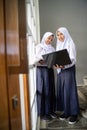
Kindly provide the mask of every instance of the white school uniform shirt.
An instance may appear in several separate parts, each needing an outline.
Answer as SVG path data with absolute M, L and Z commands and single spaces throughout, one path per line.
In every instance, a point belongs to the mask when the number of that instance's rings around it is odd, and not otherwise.
M 67 49 L 68 52 L 72 63 L 68 65 L 66 65 L 65 64 L 64 69 L 72 67 L 74 64 L 75 66 L 76 60 L 76 48 L 74 42 L 71 37 L 68 31 L 65 27 L 62 27 L 58 29 L 57 32 L 59 31 L 59 32 L 63 33 L 63 34 L 65 37 L 64 42 L 62 42 L 57 39 L 56 50 L 56 51 L 60 50 Z M 58 70 L 57 68 L 57 72 L 60 73 L 61 71 L 60 67 Z
M 50 44 L 46 44 L 45 41 L 47 38 L 48 37 L 54 34 L 50 32 L 46 32 L 43 36 L 43 37 L 41 41 L 41 43 L 36 46 L 36 52 L 34 62 L 35 64 L 36 62 L 37 66 L 46 66 L 48 65 L 44 64 L 43 65 L 39 63 L 40 60 L 44 60 L 43 59 L 42 55 L 56 51 L 55 50 L 55 48 Z

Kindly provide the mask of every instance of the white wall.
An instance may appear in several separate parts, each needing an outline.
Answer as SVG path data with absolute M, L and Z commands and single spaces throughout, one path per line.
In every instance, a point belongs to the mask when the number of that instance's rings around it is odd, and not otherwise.
M 69 31 L 76 45 L 77 49 L 77 83 L 79 84 L 83 82 L 83 76 L 86 75 L 87 75 L 87 60 L 86 56 L 87 48 L 87 41 L 86 43 L 87 35 L 87 12 L 87 0 L 39 0 L 39 4 L 40 10 L 39 8 L 40 14 L 40 27 L 41 37 L 45 31 L 51 31 L 55 33 L 58 27 L 59 28 L 61 26 L 65 26 Z M 55 46 L 56 41 L 55 39 L 54 44 Z

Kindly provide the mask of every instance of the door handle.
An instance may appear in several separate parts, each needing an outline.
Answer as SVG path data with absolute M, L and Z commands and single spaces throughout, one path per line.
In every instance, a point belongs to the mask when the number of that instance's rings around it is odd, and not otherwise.
M 16 109 L 18 105 L 18 99 L 17 95 L 14 95 L 12 98 L 12 103 L 13 109 Z

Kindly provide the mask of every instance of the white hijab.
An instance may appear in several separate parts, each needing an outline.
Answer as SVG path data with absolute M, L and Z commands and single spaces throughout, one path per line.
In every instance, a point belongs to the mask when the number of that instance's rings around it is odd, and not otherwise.
M 53 52 L 55 51 L 54 47 L 50 44 L 46 44 L 45 42 L 48 37 L 53 35 L 53 36 L 55 35 L 51 32 L 46 32 L 43 36 L 41 41 L 40 44 L 39 43 L 36 47 L 36 56 L 35 57 L 36 61 L 38 61 L 42 59 L 43 59 L 42 56 L 42 55 Z
M 74 43 L 68 31 L 65 27 L 60 27 L 58 30 L 57 28 L 56 35 L 58 31 L 59 32 L 63 33 L 63 34 L 65 37 L 64 42 L 62 42 L 57 38 L 56 50 L 68 49 L 67 50 L 68 52 L 71 60 L 72 62 L 72 64 L 64 66 L 66 67 L 64 68 L 68 68 L 72 66 L 76 63 L 76 48 Z
M 41 42 L 41 43 L 37 46 L 40 47 L 43 49 L 41 53 L 42 54 L 46 54 L 54 51 L 54 47 L 50 44 L 46 44 L 45 42 L 48 37 L 53 35 L 53 36 L 55 35 L 51 32 L 46 32 L 43 36 Z

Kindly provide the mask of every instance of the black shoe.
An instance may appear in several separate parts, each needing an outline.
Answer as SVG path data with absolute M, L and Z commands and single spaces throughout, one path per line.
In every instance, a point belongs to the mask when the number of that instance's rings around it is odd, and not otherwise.
M 57 118 L 57 117 L 56 113 L 52 112 L 50 115 L 53 119 Z
M 62 115 L 60 115 L 59 119 L 62 120 L 64 120 L 68 118 L 70 116 L 66 116 L 64 112 Z
M 69 124 L 75 124 L 77 120 L 77 115 L 72 115 L 74 116 L 71 116 L 69 120 Z
M 52 117 L 50 115 L 46 115 L 41 119 L 45 120 L 49 120 L 47 121 L 52 120 Z

